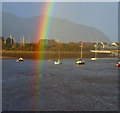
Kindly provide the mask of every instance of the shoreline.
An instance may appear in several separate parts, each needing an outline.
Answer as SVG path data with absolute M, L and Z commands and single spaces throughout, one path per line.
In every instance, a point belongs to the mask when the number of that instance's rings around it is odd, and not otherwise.
M 0 59 L 15 59 L 15 57 L 5 56 L 0 56 Z
M 0 60 L 9 60 L 10 59 L 17 60 L 19 58 L 14 57 L 10 57 L 2 56 L 4 57 L 0 57 Z M 42 59 L 35 59 L 27 58 L 23 58 L 26 60 L 47 60 L 51 62 L 54 61 L 58 60 L 56 59 L 44 59 L 46 58 Z M 102 58 L 98 58 L 98 60 L 105 59 L 119 59 L 116 57 L 106 57 Z M 69 59 L 75 59 L 76 60 L 78 58 L 62 58 L 62 60 Z M 83 58 L 83 60 L 88 59 L 92 59 L 90 58 Z
M 54 58 L 54 60 L 58 59 L 58 52 L 56 51 L 43 51 L 45 52 L 39 51 L 2 51 L 2 58 L 0 55 L 0 59 L 16 59 L 20 57 L 23 57 L 25 59 L 39 59 L 39 55 L 42 54 L 40 55 L 44 54 L 44 59 L 49 59 L 53 60 Z M 71 59 L 75 58 L 76 59 L 80 57 L 81 52 L 79 51 L 61 51 L 60 56 L 61 59 Z M 93 55 L 95 54 L 89 51 L 83 51 L 83 59 L 88 58 L 94 58 L 95 55 Z M 97 54 L 97 57 L 100 58 L 118 58 L 118 56 L 112 56 L 109 54 Z

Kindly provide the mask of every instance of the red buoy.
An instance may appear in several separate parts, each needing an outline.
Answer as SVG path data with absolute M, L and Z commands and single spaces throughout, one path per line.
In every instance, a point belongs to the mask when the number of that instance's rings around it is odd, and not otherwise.
M 120 67 L 120 64 L 116 64 L 116 67 Z

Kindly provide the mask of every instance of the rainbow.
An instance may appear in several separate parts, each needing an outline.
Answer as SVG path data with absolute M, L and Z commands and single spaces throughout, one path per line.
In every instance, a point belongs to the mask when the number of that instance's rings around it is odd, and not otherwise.
M 42 12 L 44 15 L 40 16 L 39 20 L 38 18 L 37 26 L 38 24 L 37 29 L 36 39 L 37 43 L 40 39 L 44 39 L 42 40 L 41 41 L 39 45 L 39 50 L 43 52 L 44 52 L 45 48 L 46 41 L 44 40 L 46 39 L 50 38 L 49 37 L 50 28 L 52 20 L 51 16 L 53 15 L 55 3 L 53 2 L 44 2 L 44 5 L 42 10 L 44 11 Z M 45 58 L 42 56 L 45 54 L 38 54 L 38 58 L 41 59 Z
M 40 109 L 40 103 L 41 97 L 40 99 L 41 93 L 42 78 L 42 74 L 44 67 L 43 69 L 44 65 L 44 61 L 43 60 L 45 55 L 44 54 L 45 50 L 46 40 L 44 40 L 49 38 L 50 28 L 52 20 L 51 16 L 53 15 L 54 10 L 55 2 L 51 1 L 53 2 L 45 2 L 43 3 L 42 1 L 43 5 L 43 10 L 42 8 L 43 12 L 41 12 L 45 15 L 41 17 L 43 18 L 39 18 L 37 24 L 38 25 L 36 29 L 37 31 L 36 39 L 37 43 L 39 40 L 40 42 L 37 47 L 38 49 L 39 47 L 39 51 L 41 51 L 36 54 L 38 60 L 39 59 L 40 59 L 39 63 L 35 65 L 37 65 L 37 77 L 34 78 L 33 82 L 33 86 L 37 87 L 38 89 L 37 91 L 33 92 L 34 98 L 33 96 L 34 100 L 34 104 L 33 107 L 34 111 L 39 111 Z

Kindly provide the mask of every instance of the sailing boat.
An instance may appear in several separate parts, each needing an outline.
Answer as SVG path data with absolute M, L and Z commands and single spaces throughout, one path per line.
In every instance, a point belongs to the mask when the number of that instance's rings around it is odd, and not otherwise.
M 81 58 L 78 58 L 76 63 L 77 65 L 81 65 L 85 63 L 86 62 L 82 60 L 82 51 L 83 43 L 81 41 L 80 45 L 81 43 Z
M 18 62 L 24 61 L 22 57 L 18 57 L 20 58 L 15 61 Z M 22 46 L 24 47 L 25 42 L 24 41 L 24 36 L 23 34 Z M 20 42 L 21 44 L 21 39 Z
M 58 52 L 58 60 L 53 63 L 56 64 L 62 64 L 62 61 L 60 59 L 60 44 L 58 43 L 58 46 L 59 46 L 58 49 L 59 49 Z M 57 40 L 57 42 L 60 42 L 58 40 Z
M 91 58 L 92 61 L 96 61 L 98 59 L 97 56 L 97 52 L 95 52 L 95 58 Z M 95 49 L 96 51 L 97 49 L 97 44 L 94 45 Z

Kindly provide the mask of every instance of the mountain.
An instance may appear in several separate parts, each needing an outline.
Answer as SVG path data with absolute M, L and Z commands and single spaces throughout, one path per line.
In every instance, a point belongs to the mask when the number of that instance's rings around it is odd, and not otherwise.
M 48 37 L 50 39 L 55 39 L 59 38 L 60 42 L 77 42 L 81 41 L 86 42 L 111 42 L 110 40 L 104 33 L 97 29 L 92 27 L 80 24 L 76 24 L 68 20 L 57 18 L 52 18 L 52 23 L 50 29 L 50 33 Z M 39 18 L 39 22 L 42 16 L 29 18 L 24 18 L 18 17 L 9 13 L 3 12 L 2 17 L 2 35 L 5 37 L 9 37 L 10 33 L 14 37 L 16 41 L 20 41 L 20 35 L 21 37 L 24 33 L 25 40 L 28 40 L 30 36 L 30 40 L 33 42 L 35 42 L 35 37 L 38 30 L 37 28 L 38 24 L 37 22 Z

